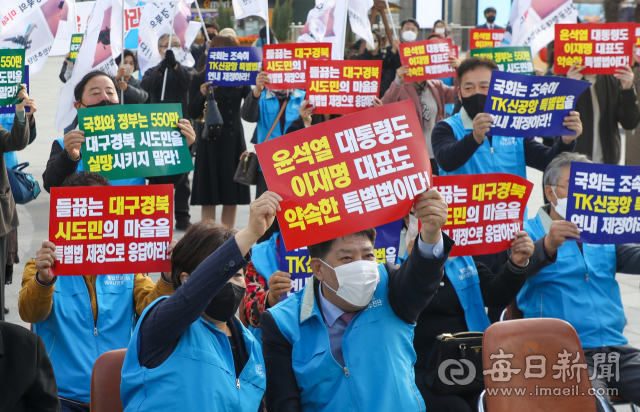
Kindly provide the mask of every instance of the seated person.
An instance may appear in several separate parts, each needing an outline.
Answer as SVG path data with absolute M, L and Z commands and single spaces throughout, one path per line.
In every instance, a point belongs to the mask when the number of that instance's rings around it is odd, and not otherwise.
M 141 273 L 116 275 L 52 276 L 48 270 L 56 260 L 56 245 L 45 239 L 35 258 L 26 262 L 18 304 L 21 320 L 33 324 L 33 331 L 41 336 L 45 344 L 55 372 L 63 411 L 88 411 L 92 369 L 96 360 L 101 354 L 111 350 L 127 348 L 135 323 L 135 315 L 140 315 L 147 305 L 159 297 L 173 293 L 172 283 L 162 275 L 155 286 L 150 278 Z M 84 172 L 70 175 L 63 183 L 63 187 L 108 186 L 108 180 L 97 173 Z M 119 278 L 123 282 L 112 282 L 113 277 Z
M 525 318 L 542 317 L 562 319 L 570 323 L 575 329 L 580 339 L 592 379 L 590 384 L 609 402 L 609 397 L 605 387 L 617 388 L 618 395 L 635 404 L 640 404 L 640 350 L 630 346 L 623 332 L 626 322 L 619 286 L 615 278 L 616 273 L 640 274 L 640 246 L 636 244 L 607 245 L 582 243 L 574 240 L 580 237 L 579 226 L 565 220 L 571 162 L 592 163 L 585 155 L 574 153 L 563 153 L 550 163 L 544 174 L 544 191 L 551 203 L 542 207 L 535 218 L 525 222 L 524 227 L 533 240 L 543 239 L 545 251 L 558 256 L 556 262 L 545 268 L 536 276 L 527 281 L 518 295 L 517 303 Z M 607 367 L 616 372 L 613 379 L 604 379 Z
M 238 232 L 226 226 L 207 220 L 192 225 L 173 250 L 171 278 L 176 290 L 172 297 L 157 300 L 142 314 L 129 345 L 122 369 L 121 396 L 125 411 L 258 411 L 266 386 L 264 363 L 259 343 L 234 315 L 245 293 L 244 269 L 249 262 L 245 258 L 253 245 L 264 233 L 271 224 L 282 199 L 273 192 L 265 192 L 260 198 L 251 203 L 248 227 Z
M 415 384 L 414 365 L 416 355 L 412 344 L 414 327 L 418 317 L 436 291 L 443 275 L 443 266 L 454 242 L 440 231 L 447 218 L 447 204 L 436 190 L 431 189 L 421 195 L 414 206 L 416 217 L 422 221 L 422 228 L 412 253 L 400 268 L 387 264 L 377 264 L 373 247 L 376 233 L 372 228 L 308 247 L 314 277 L 303 289 L 262 314 L 260 324 L 269 390 L 266 394 L 266 408 L 271 412 L 312 410 L 319 411 L 425 411 L 425 404 Z

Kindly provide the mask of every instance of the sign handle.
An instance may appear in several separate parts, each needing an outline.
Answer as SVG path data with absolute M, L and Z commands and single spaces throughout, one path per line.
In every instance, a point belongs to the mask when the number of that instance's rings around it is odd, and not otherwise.
M 385 0 L 387 11 L 394 35 L 394 39 L 398 39 L 398 37 L 393 19 L 390 9 L 388 0 Z
M 201 11 L 197 0 L 194 2 L 196 6 L 199 17 L 202 24 L 202 26 L 207 43 L 208 42 L 210 42 L 210 37 L 209 39 L 208 33 L 206 29 L 205 22 L 201 13 Z

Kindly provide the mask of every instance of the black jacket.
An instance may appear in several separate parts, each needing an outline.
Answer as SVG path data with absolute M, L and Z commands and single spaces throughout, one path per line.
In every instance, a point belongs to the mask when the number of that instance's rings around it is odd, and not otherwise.
M 0 321 L 0 412 L 45 412 L 60 411 L 61 408 L 57 392 L 57 386 L 52 365 L 47 355 L 45 345 L 39 336 L 20 326 Z
M 480 29 L 488 29 L 488 27 L 487 23 L 486 23 L 482 25 L 479 25 L 475 28 Z M 494 24 L 493 26 L 493 30 L 499 30 L 504 29 L 503 27 L 499 26 Z
M 141 88 L 149 94 L 149 98 L 148 103 L 181 103 L 183 118 L 187 118 L 189 100 L 188 99 L 188 93 L 194 70 L 178 64 L 176 69 L 170 69 L 167 77 L 164 100 L 161 101 L 164 73 L 161 69 L 162 63 L 147 70 L 142 78 Z

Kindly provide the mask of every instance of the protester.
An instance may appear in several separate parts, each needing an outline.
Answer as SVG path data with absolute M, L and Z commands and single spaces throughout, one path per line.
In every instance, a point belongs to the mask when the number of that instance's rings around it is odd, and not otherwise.
M 494 24 L 496 16 L 497 13 L 495 8 L 491 7 L 489 7 L 484 10 L 484 15 L 486 20 L 485 24 L 482 25 L 478 25 L 477 28 L 482 29 L 493 29 L 497 30 L 502 29 L 504 28 L 495 24 Z
M 19 412 L 42 411 L 60 412 L 60 403 L 57 393 L 56 378 L 44 344 L 40 337 L 21 326 L 0 321 L 0 411 Z
M 69 61 L 70 57 L 70 52 L 68 52 L 65 56 L 59 77 L 62 82 L 65 83 L 72 77 L 74 62 Z
M 139 70 L 137 58 L 131 50 L 125 49 L 123 52 L 124 58 L 124 62 L 121 63 L 120 55 L 116 60 L 116 64 L 119 68 L 116 77 L 120 90 L 124 92 L 124 104 L 132 104 L 145 103 L 148 98 L 148 93 L 141 88 L 141 80 L 132 77 L 133 73 Z
M 384 62 L 385 56 L 381 50 L 381 46 L 383 39 L 381 35 L 377 31 L 373 31 L 374 46 L 372 47 L 367 43 L 365 43 L 365 50 L 361 53 L 354 56 L 353 60 L 366 60 L 371 61 L 380 60 Z M 391 69 L 387 68 L 383 65 L 380 80 L 380 85 L 378 97 L 382 97 L 392 82 L 395 75 L 395 71 Z
M 197 65 L 201 58 L 205 53 L 207 49 L 206 37 L 205 37 L 202 28 L 199 33 L 205 41 L 200 45 L 193 43 L 189 50 L 193 57 Z M 205 23 L 206 32 L 210 41 L 218 35 L 219 27 L 216 22 L 212 21 L 212 22 Z
M 431 34 L 436 34 L 444 38 L 448 37 L 449 34 L 444 21 L 442 20 L 437 20 L 434 24 Z
M 260 29 L 259 33 L 259 37 L 253 42 L 251 46 L 254 47 L 258 47 L 262 48 L 264 45 L 271 44 L 278 44 L 277 38 L 276 38 L 274 33 L 269 27 L 269 36 L 270 34 L 269 42 L 267 42 L 266 33 L 267 27 L 265 26 Z
M 253 262 L 247 266 L 245 279 L 246 283 L 246 292 L 243 299 L 246 320 L 251 327 L 259 328 L 261 315 L 267 309 L 274 306 L 280 302 L 282 295 L 286 295 L 292 288 L 291 274 L 279 270 L 265 276 L 259 274 Z
M 625 165 L 640 165 L 640 123 L 636 128 L 630 129 L 625 128 L 626 145 L 625 150 Z M 634 76 L 634 90 L 640 90 L 640 64 L 638 61 L 638 57 L 634 52 L 634 63 L 632 68 Z
M 525 318 L 541 317 L 562 319 L 570 323 L 576 331 L 581 341 L 593 388 L 609 402 L 609 393 L 606 388 L 617 388 L 617 395 L 634 404 L 640 404 L 640 350 L 630 346 L 623 332 L 626 321 L 618 283 L 615 278 L 616 273 L 640 274 L 640 246 L 636 244 L 602 245 L 582 243 L 574 240 L 580 238 L 580 230 L 577 225 L 566 220 L 566 212 L 571 162 L 592 163 L 585 155 L 574 153 L 563 153 L 553 160 L 545 170 L 544 179 L 545 194 L 551 203 L 542 207 L 535 218 L 524 223 L 524 228 L 534 240 L 543 239 L 546 254 L 557 255 L 556 262 L 544 269 L 536 276 L 527 281 L 518 296 L 517 303 Z M 604 372 L 608 367 L 614 379 L 605 379 Z
M 172 281 L 176 290 L 171 297 L 157 300 L 142 314 L 129 345 L 122 370 L 121 396 L 125 411 L 257 411 L 266 387 L 264 363 L 259 343 L 247 329 L 234 316 L 245 293 L 244 269 L 248 263 L 247 256 L 252 246 L 271 225 L 282 198 L 273 192 L 267 192 L 250 204 L 249 225 L 239 232 L 208 220 L 194 224 L 175 247 L 172 257 Z M 181 396 L 166 396 L 170 393 L 177 393 Z
M 252 93 L 251 86 L 235 87 L 226 87 L 210 86 L 211 82 L 205 82 L 206 61 L 202 59 L 196 69 L 197 73 L 193 78 L 189 94 L 191 98 L 189 109 L 189 116 L 199 122 L 198 150 L 196 152 L 191 205 L 202 205 L 202 220 L 207 219 L 216 220 L 216 205 L 222 205 L 221 222 L 232 228 L 234 227 L 237 213 L 237 205 L 245 205 L 250 203 L 250 193 L 249 186 L 234 182 L 234 175 L 246 146 L 240 114 L 240 107 L 244 98 Z M 205 126 L 205 110 L 213 110 L 213 103 L 218 107 L 224 123 L 219 131 L 208 130 L 206 137 L 201 136 Z M 211 42 L 211 48 L 222 47 L 240 47 L 239 43 L 234 37 L 218 35 Z M 207 89 L 212 89 L 215 101 L 207 101 Z
M 228 27 L 221 30 L 218 35 L 229 36 L 233 37 L 237 39 L 238 38 L 237 34 L 233 28 Z
M 391 41 L 391 45 L 387 47 L 387 49 L 383 63 L 383 72 L 388 71 L 395 74 L 402 65 L 400 57 L 399 48 L 399 43 L 409 43 L 415 41 L 418 37 L 420 28 L 418 23 L 415 19 L 409 18 L 401 21 L 400 35 L 400 39 L 395 38 Z M 388 83 L 383 82 L 382 86 L 382 90 L 387 91 L 393 81 L 392 79 L 387 79 Z M 384 97 L 384 92 L 380 95 Z
M 488 59 L 475 57 L 464 60 L 458 68 L 457 74 L 459 87 L 458 93 L 463 105 L 460 112 L 436 124 L 432 132 L 431 141 L 435 158 L 439 167 L 440 175 L 478 174 L 489 173 L 510 173 L 526 178 L 526 165 L 542 171 L 560 152 L 571 151 L 575 148 L 575 141 L 582 132 L 582 125 L 578 111 L 571 111 L 562 124 L 577 133 L 575 135 L 561 136 L 551 148 L 546 147 L 532 138 L 518 138 L 498 136 L 488 136 L 492 122 L 491 115 L 483 112 L 491 78 L 492 70 L 498 70 L 496 63 Z

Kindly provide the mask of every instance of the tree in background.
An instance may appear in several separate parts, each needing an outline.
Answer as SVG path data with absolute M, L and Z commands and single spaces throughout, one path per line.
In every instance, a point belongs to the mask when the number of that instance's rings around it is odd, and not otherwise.
M 276 0 L 275 6 L 273 10 L 272 25 L 272 29 L 278 41 L 283 42 L 289 40 L 290 34 L 290 26 L 292 22 L 293 11 L 292 0 L 285 0 L 281 6 L 280 4 L 280 0 Z
M 233 15 L 234 15 L 232 8 L 224 8 L 222 0 L 220 2 L 217 10 L 218 16 L 216 19 L 216 23 L 218 24 L 220 30 L 227 28 L 234 28 L 234 19 Z

